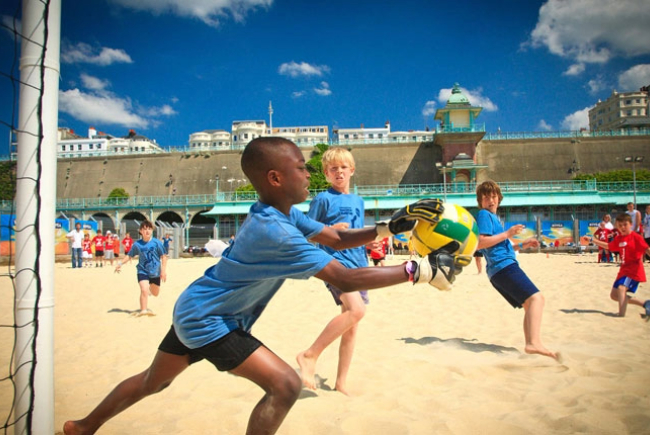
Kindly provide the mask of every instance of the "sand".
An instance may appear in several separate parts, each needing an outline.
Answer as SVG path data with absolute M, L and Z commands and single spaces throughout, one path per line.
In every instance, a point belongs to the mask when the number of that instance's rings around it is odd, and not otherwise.
M 631 305 L 625 318 L 613 317 L 618 307 L 608 296 L 618 266 L 596 263 L 596 254 L 521 254 L 519 263 L 547 297 L 542 334 L 548 348 L 562 352 L 563 362 L 523 353 L 522 310 L 514 310 L 491 288 L 485 273 L 478 275 L 474 263 L 465 269 L 451 292 L 440 292 L 432 287 L 407 284 L 372 291 L 366 317 L 361 321 L 358 341 L 348 383 L 352 398 L 333 391 L 337 359 L 337 343 L 323 352 L 316 372 L 321 387 L 314 392 L 305 389 L 278 433 L 308 435 L 353 434 L 411 435 L 422 434 L 650 434 L 650 324 L 640 318 L 641 308 Z M 169 327 L 174 301 L 186 286 L 215 261 L 209 258 L 169 260 L 168 277 L 159 297 L 149 302 L 156 316 L 135 318 L 129 314 L 138 308 L 138 291 L 133 264 L 117 275 L 110 269 L 71 269 L 68 264 L 55 264 L 55 426 L 59 431 L 65 420 L 83 417 L 121 380 L 146 368 Z M 244 434 L 249 412 L 263 393 L 248 381 L 217 371 L 208 363 L 202 362 L 189 368 L 166 390 L 139 403 L 103 426 L 99 434 Z M 253 329 L 254 334 L 296 369 L 295 355 L 306 348 L 338 310 L 319 279 L 286 282 Z M 12 298 L 4 280 L 0 309 L 3 324 L 11 322 Z M 12 337 L 4 331 L 0 337 L 0 367 L 6 373 Z M 4 418 L 11 400 L 10 384 L 0 382 L 0 403 Z M 642 284 L 637 293 L 641 299 L 650 298 L 650 284 Z M 388 263 L 397 264 L 405 258 L 395 258 Z

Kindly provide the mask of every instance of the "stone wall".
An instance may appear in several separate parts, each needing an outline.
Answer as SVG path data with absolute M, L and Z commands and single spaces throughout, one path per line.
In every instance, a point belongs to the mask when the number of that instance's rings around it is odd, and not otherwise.
M 237 180 L 230 184 L 227 179 L 242 180 L 246 178 L 240 168 L 241 151 L 183 154 L 178 153 L 154 155 L 59 160 L 57 174 L 57 198 L 88 198 L 105 197 L 115 188 L 122 187 L 132 196 L 161 196 L 173 194 L 180 195 L 211 194 L 216 191 L 215 174 L 220 176 L 219 188 L 222 193 L 238 186 Z M 567 172 L 575 159 L 583 173 L 601 172 L 616 169 L 631 169 L 630 165 L 623 162 L 624 156 L 641 155 L 647 157 L 644 162 L 637 165 L 637 169 L 650 169 L 650 136 L 616 138 L 542 139 L 487 141 L 480 141 L 476 150 L 476 163 L 490 165 L 478 173 L 478 182 L 489 178 L 498 181 L 525 181 L 566 180 L 572 177 Z M 357 169 L 352 183 L 358 185 L 442 183 L 442 177 L 435 167 L 443 154 L 441 147 L 432 143 L 410 143 L 412 144 L 348 146 L 355 158 Z M 308 161 L 312 150 L 304 149 L 303 153 Z

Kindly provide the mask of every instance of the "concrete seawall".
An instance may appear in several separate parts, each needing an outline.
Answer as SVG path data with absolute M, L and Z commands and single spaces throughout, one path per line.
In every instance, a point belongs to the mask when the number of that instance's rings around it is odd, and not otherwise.
M 196 195 L 214 193 L 216 189 L 215 175 L 219 175 L 219 191 L 228 191 L 248 182 L 240 167 L 241 151 L 217 151 L 197 153 L 124 156 L 59 160 L 57 172 L 57 198 L 87 198 L 106 197 L 115 188 L 123 188 L 132 196 Z M 478 171 L 478 180 L 491 179 L 498 181 L 527 181 L 566 180 L 572 176 L 566 172 L 575 159 L 583 173 L 601 172 L 618 169 L 632 169 L 622 160 L 626 156 L 645 156 L 647 160 L 637 165 L 637 169 L 650 169 L 650 135 L 633 137 L 571 138 L 488 141 L 480 141 L 476 150 L 476 163 L 489 166 Z M 355 157 L 357 169 L 352 183 L 358 185 L 443 183 L 441 175 L 434 164 L 441 160 L 442 148 L 432 143 L 411 143 L 392 145 L 347 145 Z M 302 149 L 306 159 L 310 157 L 311 149 Z

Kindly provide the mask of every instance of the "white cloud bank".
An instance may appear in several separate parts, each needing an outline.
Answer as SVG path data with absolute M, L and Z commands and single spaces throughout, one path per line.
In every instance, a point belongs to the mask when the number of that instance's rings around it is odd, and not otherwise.
M 474 90 L 469 90 L 460 86 L 460 89 L 467 98 L 472 106 L 477 106 L 481 107 L 488 112 L 494 112 L 498 110 L 498 106 L 491 101 L 489 97 L 483 95 L 483 88 L 478 88 Z M 438 98 L 438 102 L 445 106 L 452 93 L 452 88 L 444 88 L 439 91 Z
M 110 0 L 115 4 L 128 8 L 152 13 L 156 15 L 167 14 L 171 14 L 183 17 L 197 19 L 210 26 L 217 27 L 221 24 L 222 19 L 232 18 L 235 22 L 243 22 L 247 14 L 254 11 L 259 8 L 269 8 L 272 4 L 274 0 Z
M 634 57 L 650 53 L 650 26 L 647 18 L 650 14 L 650 3 L 646 0 L 549 0 L 540 8 L 538 22 L 529 39 L 522 47 L 530 46 L 534 48 L 545 47 L 553 54 L 568 59 L 573 62 L 564 75 L 577 75 L 584 71 L 584 64 L 603 64 L 615 57 Z
M 582 129 L 589 129 L 589 123 L 588 114 L 589 110 L 593 108 L 593 106 L 590 106 L 576 112 L 565 117 L 561 124 L 561 128 L 564 130 L 576 131 Z
M 642 86 L 646 86 L 650 85 L 650 64 L 641 64 L 633 67 L 624 72 L 618 77 L 619 91 L 624 92 L 635 91 L 639 90 Z
M 84 74 L 81 78 L 82 84 L 86 87 L 87 91 L 76 89 L 59 91 L 59 111 L 70 115 L 80 121 L 90 124 L 105 124 L 122 126 L 128 128 L 146 128 L 160 124 L 160 117 L 172 116 L 177 113 L 171 106 L 166 104 L 159 107 L 141 107 L 136 105 L 128 98 L 123 98 L 105 90 L 111 85 L 109 81 Z

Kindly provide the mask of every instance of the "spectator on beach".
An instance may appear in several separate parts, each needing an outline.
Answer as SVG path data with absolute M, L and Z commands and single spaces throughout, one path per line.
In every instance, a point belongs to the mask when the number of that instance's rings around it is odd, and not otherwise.
M 110 266 L 113 266 L 114 258 L 115 258 L 114 253 L 114 239 L 112 234 L 110 230 L 106 232 L 104 247 L 104 253 L 106 261 L 110 263 Z
M 641 213 L 635 209 L 635 204 L 632 202 L 628 202 L 627 207 L 626 214 L 630 216 L 631 218 L 632 231 L 640 234 L 641 233 L 640 229 L 642 220 Z
M 643 236 L 646 243 L 650 245 L 650 205 L 647 205 L 645 209 L 645 215 L 643 219 L 643 225 L 642 223 L 643 232 Z M 650 261 L 650 256 L 646 255 L 644 255 L 644 260 L 649 261 Z
M 66 237 L 71 240 L 71 252 L 72 268 L 81 268 L 83 265 L 82 253 L 83 251 L 82 246 L 82 242 L 84 234 L 81 230 L 81 224 L 77 222 L 75 225 L 75 229 L 67 233 Z
M 84 262 L 84 267 L 92 267 L 92 257 L 93 259 L 92 250 L 92 243 L 88 233 L 84 233 L 84 238 L 82 242 L 82 255 Z
M 95 237 L 91 241 L 94 247 L 95 259 L 95 267 L 103 267 L 104 261 L 103 262 L 104 256 L 104 252 L 105 238 L 102 234 L 102 230 L 98 229 Z
M 388 238 L 384 238 L 369 245 L 370 249 L 370 256 L 373 262 L 374 266 L 381 266 L 381 267 L 385 266 L 385 261 L 388 245 Z
M 119 259 L 120 251 L 120 242 L 119 237 L 117 233 L 113 234 L 113 247 L 114 257 L 115 259 Z
M 162 240 L 165 251 L 167 254 L 168 255 L 169 255 L 170 245 L 173 240 L 173 239 L 169 233 L 166 233 Z
M 122 241 L 122 245 L 124 246 L 124 253 L 126 256 L 129 252 L 134 242 L 135 241 L 131 238 L 130 233 L 127 232 L 124 237 Z

